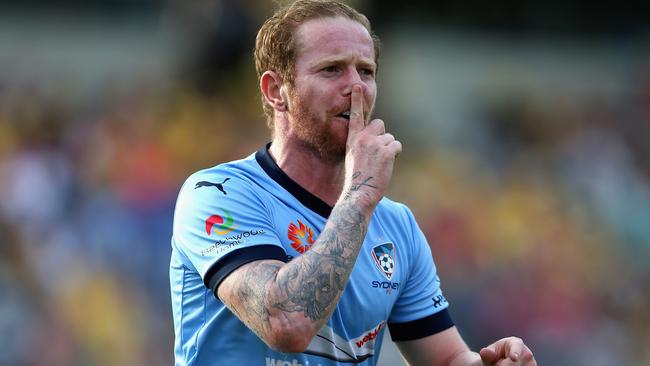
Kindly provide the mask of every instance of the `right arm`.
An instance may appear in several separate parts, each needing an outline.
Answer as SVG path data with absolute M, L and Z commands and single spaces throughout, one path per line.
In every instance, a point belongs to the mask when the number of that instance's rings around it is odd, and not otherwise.
M 310 250 L 303 255 L 286 264 L 276 260 L 259 260 L 241 266 L 226 277 L 218 288 L 218 296 L 240 319 L 271 347 L 286 352 L 300 352 L 304 350 L 318 330 L 323 326 L 333 311 L 347 282 L 367 229 L 370 215 L 361 211 L 353 200 L 349 199 L 339 203 L 335 206 L 323 231 Z
M 327 321 L 333 312 L 346 285 L 364 239 L 373 212 L 389 183 L 395 157 L 401 150 L 401 144 L 391 135 L 385 133 L 382 120 L 374 120 L 366 126 L 364 122 L 362 90 L 358 86 L 353 88 L 345 167 L 346 175 L 343 192 L 335 205 L 321 234 L 308 252 L 288 263 L 275 260 L 261 260 L 248 263 L 231 272 L 220 284 L 217 291 L 218 298 L 269 346 L 283 352 L 303 352 L 317 332 Z

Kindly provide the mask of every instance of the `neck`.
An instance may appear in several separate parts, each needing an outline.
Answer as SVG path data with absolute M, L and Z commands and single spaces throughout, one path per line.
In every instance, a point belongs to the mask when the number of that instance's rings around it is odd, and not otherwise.
M 269 152 L 283 172 L 305 189 L 331 206 L 334 206 L 342 191 L 344 180 L 344 161 L 334 163 L 325 161 L 314 152 L 307 148 L 280 135 L 276 135 L 270 148 Z

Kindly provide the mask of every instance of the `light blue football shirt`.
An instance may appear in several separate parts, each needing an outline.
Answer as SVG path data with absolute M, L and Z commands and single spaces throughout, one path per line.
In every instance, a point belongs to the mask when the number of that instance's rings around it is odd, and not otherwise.
M 327 323 L 318 333 L 304 353 L 281 353 L 270 348 L 225 307 L 214 294 L 218 284 L 230 273 L 243 264 L 262 259 L 278 259 L 286 262 L 309 250 L 323 228 L 332 208 L 290 179 L 277 165 L 269 154 L 269 145 L 245 159 L 219 165 L 191 175 L 181 188 L 175 209 L 170 270 L 170 280 L 175 336 L 175 365 L 211 365 L 316 366 L 347 365 L 375 365 L 380 351 L 385 328 L 390 327 L 392 339 L 398 341 L 415 339 L 434 334 L 453 326 L 427 241 L 407 206 L 384 198 L 375 209 L 368 231 L 347 285 L 333 314 Z

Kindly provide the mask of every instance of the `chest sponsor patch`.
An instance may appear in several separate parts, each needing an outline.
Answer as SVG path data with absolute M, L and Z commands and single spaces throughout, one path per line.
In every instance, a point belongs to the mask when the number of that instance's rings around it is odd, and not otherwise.
M 348 339 L 338 334 L 328 325 L 324 325 L 310 343 L 304 353 L 318 356 L 341 362 L 355 364 L 361 363 L 367 359 L 374 356 L 376 341 L 385 325 L 385 321 L 381 321 L 380 323 L 370 329 L 364 331 L 357 337 L 353 339 Z
M 315 242 L 314 234 L 312 229 L 307 225 L 303 223 L 300 219 L 297 219 L 298 224 L 291 222 L 288 228 L 287 238 L 291 241 L 291 245 L 298 253 L 303 254 L 307 252 Z
M 376 265 L 377 269 L 390 281 L 396 269 L 396 254 L 395 247 L 393 243 L 388 242 L 375 246 L 371 251 L 371 255 Z

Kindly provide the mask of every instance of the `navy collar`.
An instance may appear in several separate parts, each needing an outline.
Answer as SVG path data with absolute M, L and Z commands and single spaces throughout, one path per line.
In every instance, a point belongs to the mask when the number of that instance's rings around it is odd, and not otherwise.
M 328 218 L 332 211 L 332 207 L 305 189 L 289 177 L 277 164 L 268 151 L 272 143 L 268 143 L 265 147 L 257 151 L 255 155 L 256 160 L 258 163 L 267 174 L 267 175 L 284 188 L 305 206 L 325 218 Z

